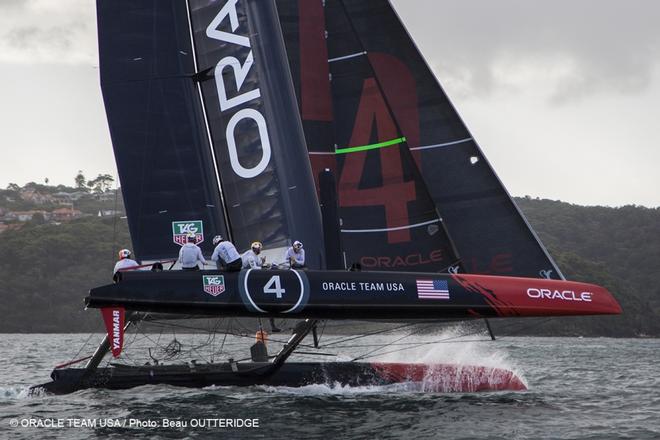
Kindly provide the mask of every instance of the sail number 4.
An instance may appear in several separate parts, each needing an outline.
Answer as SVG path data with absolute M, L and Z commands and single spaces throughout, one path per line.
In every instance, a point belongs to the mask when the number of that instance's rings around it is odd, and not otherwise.
M 283 294 L 285 293 L 285 289 L 281 288 L 281 280 L 279 275 L 273 275 L 263 288 L 263 292 L 266 294 L 275 294 L 277 299 L 281 299 Z

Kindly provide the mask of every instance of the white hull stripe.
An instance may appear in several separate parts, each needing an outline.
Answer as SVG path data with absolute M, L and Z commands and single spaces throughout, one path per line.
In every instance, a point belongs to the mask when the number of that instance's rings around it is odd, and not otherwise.
M 366 51 L 361 51 L 363 52 L 360 52 L 344 56 L 333 58 L 328 60 L 329 63 L 340 61 L 356 57 L 364 55 L 368 54 L 367 53 Z
M 361 233 L 380 232 L 384 232 L 400 230 L 409 229 L 415 228 L 440 222 L 440 219 L 435 219 L 430 221 L 409 225 L 397 227 L 390 228 L 374 229 L 363 229 L 357 230 L 345 229 L 341 229 L 341 232 L 346 233 Z
M 471 138 L 467 138 L 465 139 L 459 140 L 445 143 L 430 145 L 410 148 L 411 151 L 422 150 L 444 147 L 459 144 L 474 140 Z

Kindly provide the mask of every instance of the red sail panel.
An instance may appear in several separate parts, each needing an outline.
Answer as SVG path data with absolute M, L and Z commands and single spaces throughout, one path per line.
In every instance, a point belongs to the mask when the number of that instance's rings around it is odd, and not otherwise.
M 343 243 L 347 266 L 357 262 L 365 269 L 422 271 L 443 270 L 457 261 L 457 257 L 437 211 L 408 148 L 406 139 L 383 92 L 382 88 L 340 1 L 302 2 L 282 0 L 277 4 L 297 93 L 314 175 L 326 168 L 333 170 L 337 178 Z M 331 109 L 330 120 L 324 114 L 309 112 L 306 103 L 314 100 L 325 109 Z M 413 77 L 401 78 L 401 87 L 414 87 Z M 317 88 L 308 87 L 312 78 Z M 410 101 L 409 107 L 414 108 L 415 101 Z
M 325 38 L 325 19 L 323 5 L 321 1 L 304 1 L 299 3 L 299 16 L 304 18 L 300 23 L 300 58 L 300 62 L 305 68 L 301 76 L 301 111 L 303 120 L 322 121 L 332 121 L 331 97 L 329 83 L 328 53 Z

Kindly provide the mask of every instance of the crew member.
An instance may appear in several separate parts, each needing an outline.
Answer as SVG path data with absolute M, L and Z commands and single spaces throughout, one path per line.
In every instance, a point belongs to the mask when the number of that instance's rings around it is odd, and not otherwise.
M 266 265 L 266 261 L 265 257 L 260 255 L 263 246 L 261 242 L 256 241 L 251 244 L 251 249 L 244 253 L 242 257 L 242 269 L 260 269 Z
M 291 247 L 288 248 L 285 254 L 284 259 L 289 265 L 292 268 L 305 268 L 305 252 L 303 248 L 303 244 L 299 241 L 296 240 Z
M 216 246 L 212 255 L 211 259 L 215 261 L 219 270 L 225 270 L 231 272 L 236 271 L 240 271 L 242 267 L 242 260 L 240 255 L 233 244 L 231 242 L 227 241 L 220 235 L 216 235 L 213 239 L 214 246 Z
M 196 235 L 191 233 L 187 238 L 187 243 L 181 247 L 179 254 L 178 262 L 180 263 L 183 270 L 199 270 L 198 264 L 200 261 L 203 265 L 207 264 L 205 260 L 201 250 L 196 244 Z
M 131 258 L 131 251 L 127 249 L 123 249 L 119 251 L 119 261 L 117 261 L 114 267 L 113 274 L 113 280 L 116 281 L 118 280 L 117 276 L 117 272 L 126 269 L 139 266 L 137 262 Z

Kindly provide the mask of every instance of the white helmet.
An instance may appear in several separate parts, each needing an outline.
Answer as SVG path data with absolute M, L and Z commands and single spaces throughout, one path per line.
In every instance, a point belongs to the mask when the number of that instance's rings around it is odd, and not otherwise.
M 218 244 L 219 243 L 224 240 L 222 236 L 221 235 L 217 235 L 213 238 L 212 242 L 214 246 Z
M 300 241 L 296 240 L 295 242 L 294 240 L 293 247 L 295 249 L 300 249 L 304 246 L 303 245 Z
M 119 251 L 119 259 L 123 259 L 128 258 L 131 256 L 131 251 L 127 249 L 123 249 Z

